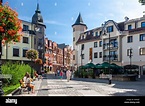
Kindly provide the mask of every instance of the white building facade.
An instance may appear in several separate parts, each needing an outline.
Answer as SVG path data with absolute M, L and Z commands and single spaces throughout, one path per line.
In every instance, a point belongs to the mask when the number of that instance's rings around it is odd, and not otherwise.
M 73 37 L 78 38 L 77 42 L 73 40 L 74 47 L 75 47 L 74 51 L 75 51 L 74 57 L 76 57 L 74 63 L 72 64 L 76 64 L 78 68 L 79 66 L 87 64 L 89 62 L 91 62 L 95 64 L 100 64 L 104 62 L 107 62 L 114 63 L 121 66 L 124 66 L 125 69 L 130 68 L 127 66 L 131 66 L 132 70 L 136 70 L 138 74 L 142 74 L 141 75 L 145 74 L 145 16 L 143 16 L 143 17 L 135 19 L 131 19 L 131 20 L 127 17 L 125 17 L 125 21 L 121 22 L 118 23 L 112 20 L 109 20 L 105 22 L 102 26 L 89 30 L 83 30 L 85 31 L 79 34 L 79 35 L 75 33 L 74 29 L 73 32 Z M 85 23 L 80 23 L 80 27 L 84 28 Z M 76 26 L 74 23 L 73 28 L 76 28 Z M 78 19 L 80 16 L 81 18 L 80 13 Z

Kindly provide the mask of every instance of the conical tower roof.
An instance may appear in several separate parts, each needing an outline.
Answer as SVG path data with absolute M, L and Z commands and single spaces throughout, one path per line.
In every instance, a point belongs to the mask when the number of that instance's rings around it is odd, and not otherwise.
M 39 8 L 39 4 L 37 2 L 37 8 L 34 15 L 33 15 L 32 19 L 32 23 L 36 24 L 37 23 L 43 24 L 43 18 L 41 14 L 41 12 Z
M 76 21 L 72 26 L 73 27 L 75 25 L 82 25 L 86 26 L 87 25 L 83 23 L 83 20 L 80 13 L 79 14 L 79 15 Z

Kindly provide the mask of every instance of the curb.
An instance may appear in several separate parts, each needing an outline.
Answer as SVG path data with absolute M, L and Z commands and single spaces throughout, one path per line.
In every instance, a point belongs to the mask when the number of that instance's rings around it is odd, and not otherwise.
M 15 95 L 19 92 L 20 88 L 19 86 L 18 88 L 10 93 L 11 94 L 5 95 L 7 96 L 11 96 Z

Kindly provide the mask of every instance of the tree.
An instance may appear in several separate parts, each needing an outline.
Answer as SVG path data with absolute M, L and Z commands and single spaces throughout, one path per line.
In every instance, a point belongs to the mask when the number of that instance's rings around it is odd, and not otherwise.
M 29 59 L 33 60 L 37 59 L 39 54 L 37 50 L 33 49 L 26 51 L 26 57 Z
M 143 5 L 145 5 L 145 0 L 139 0 L 137 1 Z
M 11 42 L 15 42 L 20 41 L 20 39 L 22 35 L 21 31 L 22 32 L 21 22 L 22 24 L 21 20 L 18 19 L 18 13 L 10 7 L 9 8 L 8 3 L 3 4 L 5 5 L 0 4 L 0 41 L 1 39 L 3 44 L 6 43 Z

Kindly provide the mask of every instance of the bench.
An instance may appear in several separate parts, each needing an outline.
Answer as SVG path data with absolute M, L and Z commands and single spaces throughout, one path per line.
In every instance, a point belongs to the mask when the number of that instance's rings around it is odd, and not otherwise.
M 25 85 L 25 83 L 21 80 L 19 81 L 20 85 L 20 90 L 19 94 L 21 94 L 25 91 L 29 92 L 28 93 L 28 95 L 31 90 L 31 88 Z

